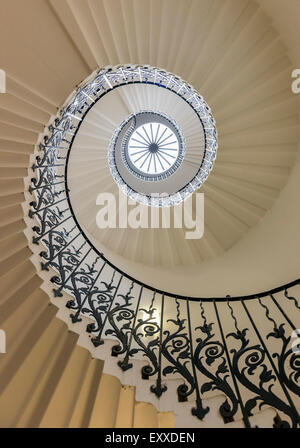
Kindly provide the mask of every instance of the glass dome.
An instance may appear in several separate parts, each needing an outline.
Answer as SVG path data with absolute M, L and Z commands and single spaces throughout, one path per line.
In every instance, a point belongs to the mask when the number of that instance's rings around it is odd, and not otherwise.
M 157 175 L 165 172 L 174 166 L 178 158 L 179 152 L 179 142 L 175 134 L 170 127 L 160 123 L 150 122 L 137 128 L 133 133 L 129 140 L 127 152 L 130 160 L 132 164 L 138 171 L 148 175 Z

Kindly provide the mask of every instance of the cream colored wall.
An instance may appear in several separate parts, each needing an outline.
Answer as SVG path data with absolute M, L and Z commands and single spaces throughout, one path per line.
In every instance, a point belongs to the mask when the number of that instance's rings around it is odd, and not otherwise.
M 2 172 L 3 191 L 8 190 L 13 194 L 22 192 L 28 156 L 37 140 L 37 135 L 48 121 L 49 117 L 64 100 L 74 85 L 80 82 L 98 65 L 125 62 L 132 57 L 137 62 L 148 62 L 163 65 L 167 53 L 163 44 L 170 42 L 164 34 L 160 35 L 161 47 L 159 58 L 155 59 L 155 45 L 149 49 L 143 36 L 136 42 L 133 35 L 128 35 L 129 47 L 118 41 L 115 46 L 111 33 L 121 28 L 115 26 L 119 16 L 115 16 L 110 31 L 105 16 L 112 2 L 91 2 L 91 11 L 77 1 L 66 2 L 58 0 L 45 1 L 25 0 L 28 10 L 34 10 L 34 14 L 23 14 L 24 4 L 23 0 L 12 0 L 0 3 L 0 16 L 7 18 L 0 28 L 0 42 L 9 42 L 9 46 L 1 45 L 0 63 L 7 72 L 7 93 L 1 97 L 1 117 L 0 130 L 3 150 L 2 159 L 10 171 Z M 127 272 L 144 281 L 159 288 L 192 295 L 223 295 L 225 291 L 231 294 L 248 293 L 278 285 L 298 276 L 295 252 L 298 248 L 291 237 L 294 229 L 287 217 L 297 213 L 285 203 L 291 197 L 288 192 L 283 200 L 286 213 L 284 218 L 277 204 L 268 216 L 241 241 L 224 255 L 211 262 L 186 269 L 173 268 L 169 271 L 161 269 L 145 268 L 140 264 L 135 264 L 106 251 L 108 257 Z M 298 1 L 289 0 L 289 8 L 280 8 L 283 0 L 260 1 L 276 26 L 292 57 L 296 60 L 297 47 Z M 3 219 L 7 225 L 22 217 L 20 207 L 2 209 Z M 172 57 L 167 58 L 170 69 L 180 69 L 176 51 L 172 48 Z M 168 21 L 160 1 L 153 3 L 152 14 L 156 10 Z M 130 7 L 138 7 L 138 15 L 149 3 L 129 1 Z M 273 234 L 276 239 L 276 257 L 273 253 L 272 242 L 266 242 Z M 124 30 L 129 31 L 132 17 L 126 16 Z M 18 187 L 10 187 L 12 180 L 6 176 L 17 176 Z M 22 168 L 16 171 L 13 165 L 17 159 Z M 283 251 L 285 255 L 284 267 L 278 253 Z M 99 17 L 96 30 L 92 12 Z M 226 3 L 215 1 L 215 13 L 218 7 Z M 6 201 L 14 200 L 19 204 L 21 199 L 9 197 Z M 240 7 L 240 0 L 229 3 Z M 285 243 L 286 233 L 291 239 Z M 100 25 L 104 31 L 99 34 Z M 188 42 L 187 32 L 184 42 Z M 148 55 L 150 60 L 142 60 Z M 12 217 L 11 213 L 20 214 Z M 195 6 L 197 2 L 188 3 Z M 249 250 L 248 256 L 243 252 Z M 252 242 L 257 238 L 257 243 Z
M 136 272 L 137 277 L 153 286 L 180 294 L 189 294 L 193 296 L 224 296 L 225 292 L 231 295 L 249 294 L 270 289 L 300 277 L 299 264 L 300 236 L 299 237 L 300 219 L 299 194 L 300 190 L 300 163 L 299 156 L 295 163 L 288 183 L 283 190 L 274 206 L 250 232 L 230 250 L 218 259 L 185 269 L 172 268 L 172 271 L 146 268 L 136 264 L 132 265 L 111 253 L 111 258 L 128 272 Z M 300 2 L 296 0 L 256 0 L 269 17 L 286 47 L 295 69 L 300 67 Z M 297 97 L 300 105 L 300 93 Z
M 157 270 L 149 268 L 145 269 L 138 265 L 133 268 L 137 278 L 142 279 L 156 287 L 179 294 L 195 296 L 204 296 L 245 295 L 271 289 L 299 278 L 299 265 L 300 239 L 299 235 L 300 221 L 299 193 L 300 189 L 300 160 L 298 156 L 298 160 L 293 169 L 288 183 L 283 190 L 274 206 L 256 226 L 244 238 L 225 254 L 214 260 L 184 269 L 162 270 Z M 127 272 L 131 270 L 127 263 L 124 267 Z M 120 266 L 121 261 L 116 261 Z
M 279 33 L 287 48 L 289 54 L 296 68 L 300 68 L 300 41 L 299 37 L 300 17 L 300 2 L 297 0 L 256 0 L 256 1 L 273 21 L 273 24 Z

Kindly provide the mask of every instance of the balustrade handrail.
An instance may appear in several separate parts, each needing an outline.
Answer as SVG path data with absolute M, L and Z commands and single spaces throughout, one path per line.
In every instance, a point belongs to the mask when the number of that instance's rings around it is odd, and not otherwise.
M 69 151 L 79 122 L 103 88 L 100 77 L 90 90 L 86 91 L 82 88 L 74 99 L 49 128 L 50 133 L 39 146 L 41 151 L 32 167 L 36 175 L 29 190 L 33 198 L 30 204 L 29 218 L 35 219 L 33 244 L 43 244 L 41 270 L 46 271 L 53 269 L 56 273 L 51 280 L 55 286 L 53 292 L 59 303 L 69 309 L 72 322 L 75 326 L 86 318 L 86 330 L 89 334 L 93 345 L 100 348 L 109 337 L 117 342 L 111 350 L 112 357 L 118 357 L 117 366 L 125 372 L 132 367 L 135 359 L 144 360 L 145 364 L 141 370 L 142 378 L 152 382 L 150 389 L 159 399 L 167 390 L 167 380 L 175 376 L 182 381 L 177 389 L 178 401 L 194 400 L 196 404 L 192 409 L 192 414 L 202 420 L 210 410 L 204 402 L 210 392 L 216 390 L 226 396 L 218 411 L 226 423 L 240 415 L 246 427 L 252 427 L 251 419 L 254 409 L 259 411 L 263 405 L 276 409 L 278 414 L 273 426 L 288 427 L 300 427 L 300 421 L 296 400 L 300 395 L 300 344 L 293 344 L 293 331 L 295 337 L 300 335 L 300 306 L 291 289 L 300 284 L 300 279 L 270 290 L 245 296 L 205 297 L 192 297 L 166 292 L 145 284 L 119 269 L 91 244 L 79 225 L 69 199 L 67 184 L 60 187 L 60 180 L 67 174 L 62 168 L 66 159 L 59 151 Z M 253 310 L 260 313 L 260 323 L 255 319 Z M 64 292 L 68 294 L 66 305 L 63 300 Z M 68 133 L 73 136 L 70 142 L 66 137 Z M 260 300 L 267 297 L 271 300 Z

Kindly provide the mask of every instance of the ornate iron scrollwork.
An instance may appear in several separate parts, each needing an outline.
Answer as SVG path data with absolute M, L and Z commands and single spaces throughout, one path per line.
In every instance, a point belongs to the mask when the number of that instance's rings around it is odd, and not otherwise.
M 194 361 L 195 365 L 200 372 L 211 380 L 203 383 L 201 387 L 201 394 L 213 390 L 219 390 L 225 394 L 226 398 L 219 410 L 222 417 L 227 418 L 233 417 L 236 413 L 238 409 L 238 400 L 232 388 L 227 380 L 230 376 L 230 372 L 226 361 L 224 345 L 219 341 L 215 340 L 212 331 L 214 323 L 207 323 L 202 302 L 200 302 L 201 314 L 203 321 L 203 325 L 195 328 L 195 331 L 200 330 L 205 335 L 203 339 L 199 337 L 196 339 L 197 345 L 194 354 Z M 211 367 L 217 363 L 217 365 L 213 374 Z
M 70 206 L 65 171 L 73 138 L 85 115 L 97 99 L 109 90 L 103 75 L 108 77 L 112 86 L 121 82 L 139 82 L 141 75 L 144 82 L 152 82 L 146 67 L 140 71 L 135 67 L 124 67 L 117 73 L 110 69 L 101 70 L 87 85 L 78 88 L 70 102 L 49 127 L 49 134 L 39 146 L 39 151 L 32 169 L 34 173 L 29 190 L 31 197 L 29 217 L 35 220 L 33 243 L 44 245 L 40 253 L 42 270 L 55 272 L 51 280 L 54 285 L 53 293 L 60 301 L 67 294 L 66 304 L 74 325 L 85 317 L 89 319 L 85 328 L 91 337 L 91 342 L 97 347 L 103 344 L 105 339 L 113 338 L 117 341 L 112 350 L 112 356 L 119 356 L 118 365 L 124 371 L 131 368 L 135 359 L 143 359 L 147 363 L 141 370 L 142 378 L 155 380 L 150 389 L 158 397 L 162 397 L 167 388 L 166 382 L 170 376 L 176 374 L 182 381 L 177 391 L 179 400 L 195 399 L 196 404 L 191 413 L 202 420 L 210 410 L 203 405 L 203 398 L 212 390 L 219 391 L 226 396 L 219 410 L 223 418 L 234 418 L 240 408 L 246 426 L 251 426 L 249 418 L 255 409 L 267 405 L 279 411 L 274 423 L 275 427 L 300 426 L 299 416 L 293 401 L 293 395 L 300 395 L 300 351 L 293 351 L 287 324 L 295 329 L 284 309 L 287 301 L 294 305 L 295 317 L 300 322 L 299 315 L 300 307 L 293 288 L 300 284 L 298 280 L 275 290 L 248 297 L 227 298 L 235 330 L 224 336 L 222 314 L 216 313 L 216 320 L 206 318 L 204 306 L 205 302 L 226 302 L 226 298 L 212 299 L 206 298 L 192 299 L 200 302 L 201 318 L 192 326 L 189 308 L 189 298 L 184 296 L 179 297 L 153 288 L 133 279 L 112 265 L 87 239 L 77 223 Z M 264 298 L 265 321 L 274 328 L 266 334 L 259 331 L 244 302 Z M 238 320 L 233 310 L 233 302 L 238 302 L 245 310 L 254 333 L 247 328 L 239 329 Z M 280 317 L 271 318 L 269 309 L 266 304 L 283 292 L 282 296 L 275 301 Z M 156 83 L 165 87 L 169 79 L 166 72 L 157 69 Z M 176 300 L 176 310 L 164 317 L 165 300 Z M 118 293 L 122 278 L 131 284 L 126 294 Z M 271 354 L 267 346 L 273 340 L 282 346 Z M 245 403 L 239 385 L 253 395 Z M 182 316 L 182 308 L 187 305 L 187 319 Z M 282 394 L 275 394 L 275 384 L 280 386 Z M 200 109 L 204 105 L 193 103 L 193 107 Z M 216 328 L 220 328 L 220 337 L 216 336 Z M 186 92 L 194 103 L 192 92 Z M 160 311 L 160 320 L 156 315 Z M 282 420 L 283 413 L 287 418 Z
M 141 374 L 143 379 L 148 379 L 158 373 L 159 367 L 159 341 L 160 327 L 154 316 L 156 309 L 154 306 L 155 294 L 154 292 L 148 309 L 142 308 L 139 311 L 144 314 L 145 318 L 138 318 L 135 326 L 130 330 L 133 338 L 137 346 L 136 348 L 129 348 L 124 359 L 117 364 L 125 371 L 132 367 L 132 363 L 128 362 L 131 358 L 138 353 L 142 353 L 144 357 L 148 360 L 148 364 L 142 367 Z
M 276 373 L 272 367 L 267 366 L 266 359 L 266 350 L 259 344 L 252 345 L 246 335 L 249 329 L 247 328 L 240 330 L 237 325 L 237 321 L 232 308 L 228 302 L 235 325 L 235 332 L 229 333 L 226 338 L 233 338 L 240 342 L 240 347 L 231 349 L 231 353 L 233 353 L 233 365 L 234 373 L 239 382 L 249 390 L 255 394 L 253 398 L 247 400 L 245 404 L 245 412 L 248 417 L 252 416 L 252 410 L 259 404 L 260 411 L 263 405 L 267 405 L 271 406 L 287 415 L 291 420 L 293 426 L 296 427 L 299 420 L 295 411 L 288 403 L 284 401 L 272 391 L 277 380 Z M 267 316 L 269 319 L 269 311 L 267 308 Z

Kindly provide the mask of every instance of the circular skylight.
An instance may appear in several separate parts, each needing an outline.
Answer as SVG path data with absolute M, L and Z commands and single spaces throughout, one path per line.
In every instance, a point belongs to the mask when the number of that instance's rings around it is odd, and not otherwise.
M 176 135 L 169 127 L 161 123 L 151 122 L 139 127 L 135 130 L 130 139 L 128 145 L 128 155 L 132 164 L 138 171 L 147 175 L 151 174 L 155 175 L 164 173 L 175 165 L 179 154 L 179 143 Z
M 118 131 L 118 136 L 111 151 L 116 155 L 116 148 L 121 141 L 122 162 L 129 172 L 137 178 L 145 182 L 159 182 L 166 179 L 174 174 L 181 165 L 185 151 L 185 141 L 183 133 L 173 119 L 163 113 L 151 110 L 141 110 L 129 116 L 121 125 Z M 117 169 L 122 169 L 119 165 Z

